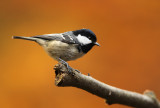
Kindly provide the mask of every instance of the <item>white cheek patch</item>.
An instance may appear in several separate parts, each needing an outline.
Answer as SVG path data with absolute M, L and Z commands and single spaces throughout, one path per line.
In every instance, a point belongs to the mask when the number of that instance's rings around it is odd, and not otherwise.
M 92 43 L 92 41 L 86 37 L 79 34 L 77 37 L 78 41 L 83 44 L 85 45 L 88 44 Z

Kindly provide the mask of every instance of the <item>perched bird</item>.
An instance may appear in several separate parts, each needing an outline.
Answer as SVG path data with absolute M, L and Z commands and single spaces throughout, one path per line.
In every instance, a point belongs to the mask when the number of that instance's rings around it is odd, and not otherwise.
M 13 39 L 21 39 L 33 41 L 37 42 L 38 44 L 42 46 L 47 53 L 53 58 L 58 61 L 61 61 L 69 66 L 67 62 L 66 61 L 74 60 L 81 57 L 87 53 L 87 52 L 91 50 L 94 45 L 101 46 L 97 43 L 97 39 L 96 36 L 91 30 L 87 29 L 79 29 L 81 30 L 70 31 L 62 33 L 56 34 L 51 34 L 39 35 L 30 37 L 14 36 L 13 35 Z

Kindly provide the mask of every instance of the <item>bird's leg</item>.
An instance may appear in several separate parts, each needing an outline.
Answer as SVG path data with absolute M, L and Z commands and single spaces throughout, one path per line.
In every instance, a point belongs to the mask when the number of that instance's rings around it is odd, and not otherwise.
M 67 62 L 60 58 L 58 58 L 60 62 L 61 63 L 67 67 L 69 73 L 72 73 L 72 69 Z

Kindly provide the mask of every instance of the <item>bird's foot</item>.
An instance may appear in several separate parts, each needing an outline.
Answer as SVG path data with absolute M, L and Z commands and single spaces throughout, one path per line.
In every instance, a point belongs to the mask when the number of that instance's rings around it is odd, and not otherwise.
M 59 59 L 60 63 L 66 66 L 67 69 L 70 74 L 73 74 L 72 70 L 73 70 L 69 65 L 67 62 L 60 58 Z

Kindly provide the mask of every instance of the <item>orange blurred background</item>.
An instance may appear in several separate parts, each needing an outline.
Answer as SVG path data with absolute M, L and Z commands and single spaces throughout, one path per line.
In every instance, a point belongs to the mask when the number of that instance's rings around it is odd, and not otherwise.
M 69 62 L 69 65 L 85 74 L 90 73 L 92 77 L 111 85 L 128 90 L 135 91 L 141 93 L 147 89 L 153 90 L 160 100 L 160 88 L 159 84 L 160 80 L 160 0 L 114 0 L 110 1 L 104 0 L 87 0 L 83 1 L 67 0 L 58 1 L 52 0 L 7 0 L 5 1 L 1 1 L 0 6 L 0 31 L 1 35 L 0 44 L 1 51 L 0 55 L 1 59 L 0 66 L 0 108 L 63 108 L 67 107 L 74 108 L 104 108 L 108 107 L 113 108 L 129 108 L 121 105 L 107 105 L 103 99 L 76 88 L 68 87 L 56 87 L 54 84 L 54 79 L 55 75 L 53 70 L 53 66 L 58 63 L 50 58 L 39 45 L 31 41 L 17 40 L 10 39 L 14 35 L 29 36 L 52 33 L 59 33 L 84 28 L 88 28 L 95 32 L 101 47 L 95 47 L 86 55 L 78 60 Z

